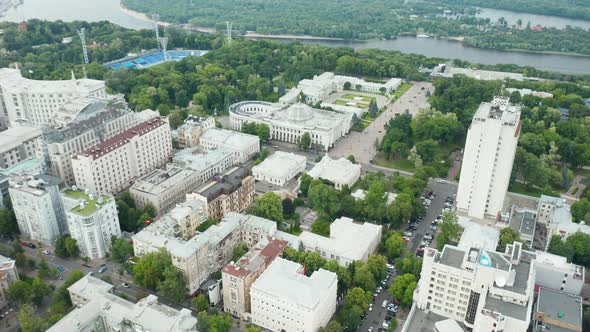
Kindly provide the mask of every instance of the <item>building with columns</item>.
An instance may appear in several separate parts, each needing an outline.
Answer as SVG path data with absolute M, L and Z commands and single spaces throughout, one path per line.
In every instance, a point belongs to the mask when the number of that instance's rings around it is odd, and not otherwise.
M 258 101 L 245 101 L 230 105 L 230 123 L 231 129 L 240 131 L 244 123 L 261 123 L 269 126 L 271 139 L 292 143 L 296 144 L 305 133 L 310 135 L 312 145 L 315 145 L 327 150 L 334 146 L 336 141 L 348 134 L 352 123 L 352 114 L 316 109 L 302 103 L 290 105 Z

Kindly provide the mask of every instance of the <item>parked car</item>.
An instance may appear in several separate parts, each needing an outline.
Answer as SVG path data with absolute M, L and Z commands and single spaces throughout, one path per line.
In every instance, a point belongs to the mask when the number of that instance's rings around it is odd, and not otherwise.
M 406 236 L 402 237 L 402 238 L 406 243 L 410 241 L 410 238 Z
M 393 299 L 392 302 L 393 303 L 398 306 L 400 305 L 400 301 L 396 299 Z
M 121 286 L 125 288 L 129 288 L 130 287 L 129 284 L 125 283 L 122 283 Z
M 388 304 L 388 301 L 386 300 L 384 300 L 382 304 L 382 308 L 386 308 Z
M 45 249 L 45 250 L 42 251 L 43 254 L 48 255 L 51 253 L 49 251 Z
M 36 245 L 32 243 L 28 243 L 28 247 L 32 249 L 36 249 L 38 247 Z
M 373 327 L 372 326 L 368 328 L 367 332 L 373 332 Z
M 57 268 L 60 272 L 64 272 L 65 270 L 65 268 L 64 267 L 60 265 L 60 266 L 57 267 Z
M 434 225 L 432 225 L 428 228 L 431 230 L 436 231 L 438 228 L 438 226 Z
M 424 240 L 432 241 L 433 238 L 431 234 L 425 234 L 423 237 Z
M 22 241 L 21 244 L 23 246 L 28 246 L 28 242 L 24 241 Z
M 108 269 L 108 267 L 107 266 L 103 266 L 97 271 L 102 274 L 103 273 L 107 271 Z
M 410 231 L 406 231 L 405 233 L 404 231 L 404 236 L 410 237 L 414 234 Z
M 379 293 L 381 292 L 383 288 L 380 286 L 379 287 L 378 286 L 376 290 L 378 294 Z

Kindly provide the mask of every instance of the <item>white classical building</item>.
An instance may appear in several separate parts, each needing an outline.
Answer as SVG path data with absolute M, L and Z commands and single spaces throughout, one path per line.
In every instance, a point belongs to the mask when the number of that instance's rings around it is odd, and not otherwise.
M 584 275 L 583 267 L 569 263 L 562 257 L 539 251 L 533 252 L 522 249 L 522 244 L 518 242 L 507 245 L 505 253 L 497 252 L 493 249 L 484 249 L 477 243 L 477 239 L 466 239 L 462 237 L 458 246 L 446 245 L 441 252 L 431 248 L 426 248 L 423 261 L 421 276 L 414 297 L 416 308 L 458 321 L 475 332 L 501 331 L 524 332 L 528 330 L 533 309 L 535 288 L 539 286 L 572 293 L 578 295 L 583 285 Z
M 448 66 L 445 64 L 440 64 L 435 66 L 430 74 L 433 77 L 438 77 L 451 78 L 456 75 L 462 75 L 479 80 L 507 80 L 507 79 L 519 81 L 524 81 L 524 75 L 519 73 L 502 72 L 498 71 L 492 71 L 469 68 L 464 68 Z
M 281 151 L 277 151 L 268 157 L 261 163 L 252 168 L 252 173 L 256 180 L 261 181 L 280 186 L 283 186 L 300 173 L 306 170 L 307 157 L 291 153 Z
M 56 110 L 67 101 L 74 98 L 88 96 L 102 98 L 107 97 L 105 82 L 86 78 L 76 79 L 73 74 L 71 80 L 51 81 L 45 81 L 33 80 L 22 77 L 19 69 L 1 68 L 0 73 L 0 125 L 17 124 L 27 124 L 35 126 L 41 126 L 45 124 L 53 117 Z
M 361 261 L 366 262 L 369 256 L 377 251 L 382 235 L 382 226 L 365 222 L 358 222 L 346 217 L 341 217 L 330 224 L 330 236 L 326 237 L 313 233 L 304 230 L 299 237 L 304 251 L 317 252 L 324 258 L 328 260 L 336 260 L 341 266 L 347 266 L 354 261 Z
M 158 117 L 143 122 L 109 139 L 94 147 L 81 152 L 72 159 L 72 164 L 76 183 L 79 187 L 87 189 L 92 192 L 105 193 L 116 193 L 131 185 L 132 181 L 152 171 L 157 167 L 165 164 L 171 156 L 172 148 L 170 129 L 167 119 Z
M 491 103 L 482 103 L 476 111 L 467 135 L 457 196 L 457 209 L 471 217 L 482 219 L 486 217 L 495 218 L 502 210 L 509 183 L 518 140 L 520 133 L 520 107 L 510 105 L 508 98 L 500 97 L 495 97 Z
M 228 149 L 234 151 L 236 155 L 236 162 L 243 163 L 251 159 L 254 154 L 260 152 L 260 140 L 258 136 L 217 128 L 210 128 L 200 136 L 200 145 L 210 151 L 219 148 Z
M 34 176 L 20 176 L 11 180 L 12 184 L 9 191 L 13 207 L 21 234 L 30 239 L 41 242 L 48 245 L 52 245 L 58 236 L 67 232 L 67 226 L 60 193 L 60 185 L 64 182 L 59 179 L 51 176 L 43 175 L 38 175 Z
M 252 284 L 250 292 L 251 297 L 252 323 L 274 332 L 289 331 L 314 332 L 328 323 L 335 311 L 336 305 L 337 285 L 338 281 L 335 273 L 321 269 L 315 272 L 307 278 L 303 265 L 280 258 L 276 258 L 257 280 Z
M 298 103 L 291 105 L 258 101 L 246 101 L 230 105 L 230 125 L 232 129 L 240 131 L 244 123 L 260 123 L 269 126 L 271 139 L 293 143 L 297 143 L 305 133 L 310 135 L 311 143 L 327 150 L 332 147 L 337 140 L 343 137 L 349 132 L 352 122 L 352 114 L 316 109 L 302 103 Z
M 62 199 L 68 225 L 69 232 L 72 238 L 76 240 L 82 256 L 92 259 L 97 259 L 104 258 L 111 248 L 111 237 L 120 237 L 121 231 L 114 197 L 110 195 L 97 195 L 80 190 L 74 186 L 70 189 L 67 189 L 62 192 Z
M 298 99 L 300 94 L 303 93 L 308 103 L 315 103 L 323 101 L 331 94 L 340 91 L 344 90 L 347 85 L 348 89 L 372 93 L 390 93 L 398 88 L 402 83 L 401 79 L 396 78 L 392 78 L 384 82 L 371 82 L 360 78 L 348 76 L 336 75 L 331 72 L 325 72 L 319 75 L 315 75 L 312 79 L 304 79 L 299 82 L 297 88 L 291 90 L 278 100 L 283 103 L 295 103 Z
M 333 159 L 326 154 L 308 173 L 309 175 L 315 179 L 319 178 L 334 183 L 335 188 L 339 190 L 345 186 L 352 187 L 356 181 L 360 178 L 361 172 L 361 165 L 352 163 L 351 161 L 345 158 Z
M 55 112 L 54 116 L 44 128 L 43 137 L 45 145 L 44 153 L 48 166 L 48 173 L 62 179 L 69 185 L 75 184 L 75 180 L 72 165 L 72 157 L 83 151 L 99 144 L 145 121 L 160 116 L 157 112 L 149 110 L 138 112 L 131 111 L 123 99 L 115 97 L 105 99 L 89 97 L 79 97 L 66 102 Z
M 37 159 L 42 157 L 42 142 L 41 138 L 42 132 L 40 128 L 25 126 L 16 126 L 0 132 L 0 169 L 5 169 L 10 168 L 22 162 L 33 158 Z
M 158 298 L 151 294 L 135 303 L 126 300 L 112 293 L 114 286 L 97 278 L 87 275 L 68 288 L 69 293 L 75 308 L 46 331 L 51 332 L 76 332 L 109 331 L 141 332 L 145 331 L 160 332 L 197 332 L 197 319 L 193 317 L 190 310 L 185 308 L 178 310 L 158 302 Z

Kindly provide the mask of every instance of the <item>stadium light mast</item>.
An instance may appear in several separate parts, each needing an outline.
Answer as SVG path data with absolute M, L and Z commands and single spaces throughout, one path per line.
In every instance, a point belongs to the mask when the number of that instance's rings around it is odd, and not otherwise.
M 232 32 L 233 22 L 227 21 L 226 22 L 226 26 L 227 32 L 226 41 L 227 45 L 231 45 L 232 41 Z
M 158 28 L 159 17 L 160 19 L 159 14 L 152 14 L 152 21 L 154 22 L 154 26 L 156 39 L 158 45 L 158 49 L 161 50 L 160 45 L 159 26 Z
M 83 70 L 84 74 L 84 78 L 87 78 L 86 67 L 89 63 L 88 53 L 87 48 L 85 36 L 85 28 L 82 28 L 78 30 L 77 31 L 81 41 L 83 54 L 84 62 Z
M 168 38 L 166 37 L 159 37 L 159 44 L 161 47 L 164 57 L 164 61 L 168 61 L 169 59 L 169 57 L 167 53 L 167 48 Z

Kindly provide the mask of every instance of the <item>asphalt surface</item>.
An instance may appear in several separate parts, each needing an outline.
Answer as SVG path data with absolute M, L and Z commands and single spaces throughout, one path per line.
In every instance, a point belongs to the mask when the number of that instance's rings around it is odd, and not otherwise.
M 446 197 L 456 194 L 457 188 L 457 184 L 447 181 L 440 183 L 431 179 L 428 184 L 426 191 L 433 191 L 435 196 L 427 210 L 422 222 L 418 224 L 418 230 L 414 232 L 410 242 L 408 242 L 406 248 L 410 253 L 414 253 L 419 246 L 423 237 L 429 230 L 431 223 L 442 211 Z M 386 316 L 387 309 L 382 307 L 383 300 L 387 300 L 390 303 L 393 299 L 388 290 L 397 275 L 394 273 L 388 281 L 387 287 L 384 288 L 373 303 L 373 310 L 367 313 L 367 317 L 362 323 L 358 331 L 365 332 L 372 326 L 374 332 L 377 332 L 378 328 L 382 327 L 382 324 Z M 398 321 L 398 327 L 395 331 L 400 331 L 404 321 L 398 311 L 397 319 Z M 435 239 L 431 244 L 435 246 Z

